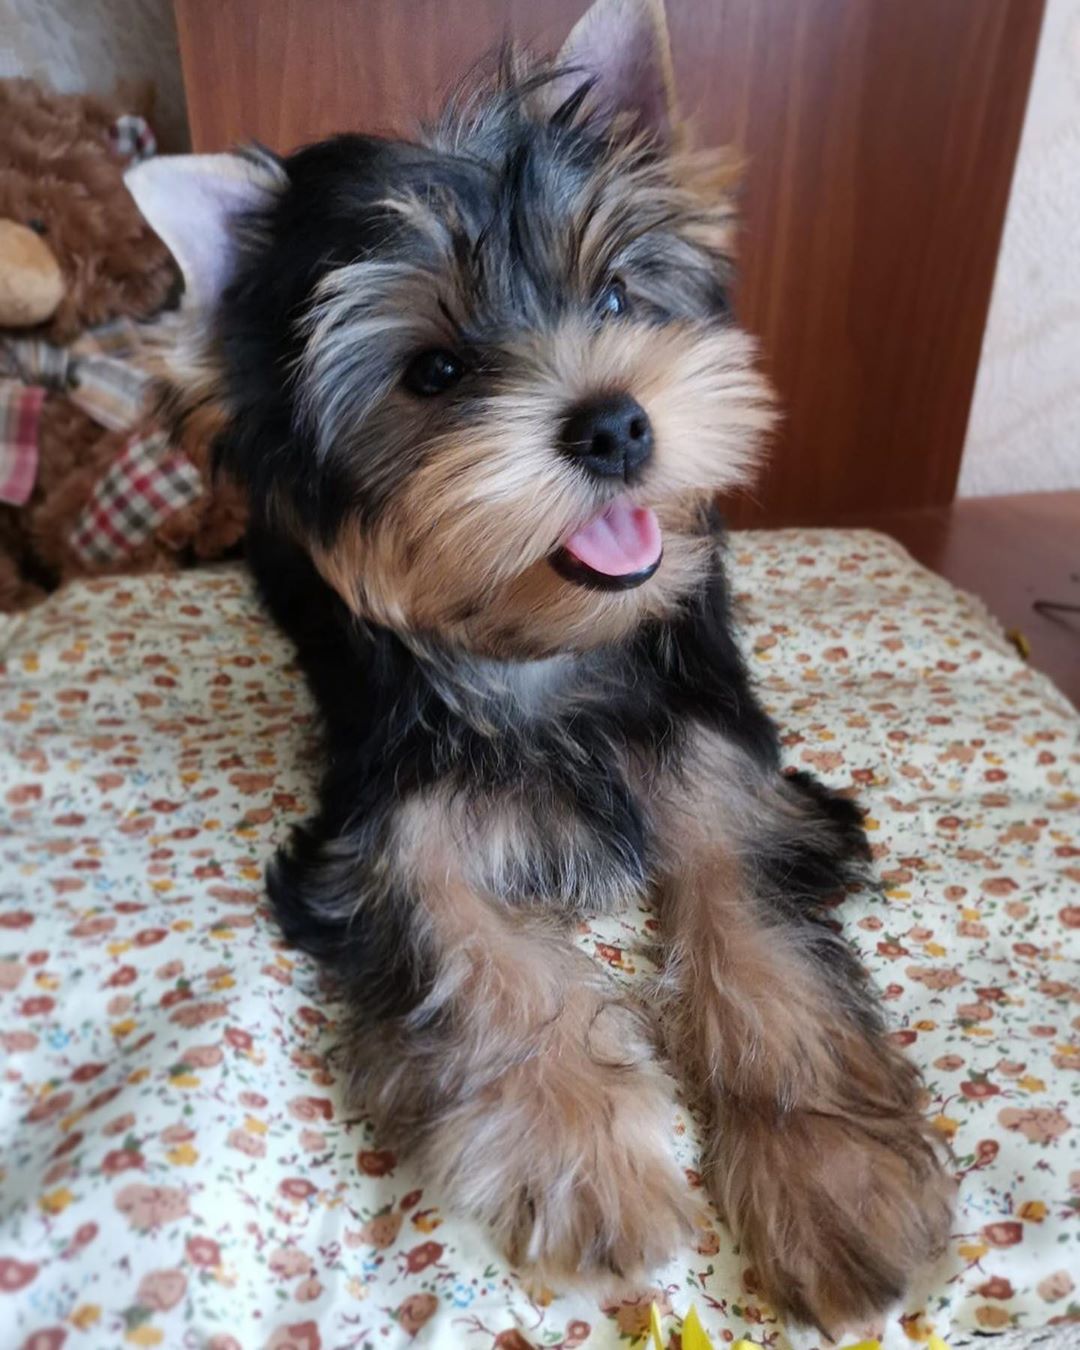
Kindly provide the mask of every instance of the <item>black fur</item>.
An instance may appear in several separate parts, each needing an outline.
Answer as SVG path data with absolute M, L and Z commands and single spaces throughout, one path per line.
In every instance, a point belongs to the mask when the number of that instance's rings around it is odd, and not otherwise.
M 532 764 L 554 809 L 586 821 L 600 865 L 620 870 L 631 889 L 646 882 L 651 858 L 647 829 L 618 765 L 623 744 L 676 765 L 694 722 L 708 723 L 740 745 L 766 770 L 777 771 L 779 756 L 777 734 L 751 686 L 731 630 L 725 577 L 719 562 L 706 588 L 681 620 L 661 631 L 650 626 L 623 650 L 603 653 L 588 675 L 609 680 L 609 696 L 585 713 L 575 707 L 571 724 L 512 725 L 487 734 L 446 704 L 429 669 L 392 631 L 354 622 L 302 553 L 270 535 L 255 533 L 250 556 L 271 611 L 293 639 L 324 718 L 326 761 L 319 816 L 298 830 L 269 873 L 270 894 L 287 937 L 339 970 L 373 1016 L 402 1014 L 422 1000 L 430 982 L 405 938 L 406 896 L 358 905 L 378 865 L 387 819 L 401 798 L 444 781 L 479 799 L 528 776 Z M 863 875 L 860 865 L 869 855 L 857 805 L 832 793 L 805 772 L 785 777 L 825 829 L 776 841 L 775 852 L 756 853 L 764 895 L 790 918 L 817 923 L 820 904 Z M 555 902 L 562 866 L 558 854 L 540 849 L 516 888 L 523 903 Z M 589 895 L 573 896 L 574 908 L 588 909 Z M 835 963 L 843 950 L 829 946 L 823 958 Z
M 376 518 L 422 460 L 423 443 L 400 444 L 377 402 L 403 355 L 393 332 L 356 345 L 335 383 L 348 389 L 351 433 L 346 444 L 319 455 L 319 427 L 298 408 L 296 372 L 304 347 L 304 317 L 311 315 L 317 283 L 334 269 L 365 261 L 400 262 L 405 284 L 439 262 L 418 247 L 416 233 L 386 202 L 413 199 L 439 212 L 452 236 L 455 260 L 468 284 L 459 312 L 440 310 L 471 357 L 469 375 L 455 402 L 455 416 L 467 425 L 484 416 L 483 402 L 514 371 L 503 345 L 508 337 L 553 323 L 569 311 L 588 314 L 596 298 L 591 281 L 569 290 L 564 273 L 591 180 L 608 151 L 601 124 L 567 115 L 572 99 L 546 123 L 525 116 L 520 103 L 527 81 L 485 110 L 457 152 L 348 134 L 302 149 L 285 162 L 290 188 L 247 225 L 258 246 L 245 249 L 216 320 L 233 424 L 219 446 L 220 461 L 249 487 L 256 510 L 263 510 L 274 493 L 285 497 L 304 527 L 329 540 L 347 511 L 358 511 L 365 522 Z M 619 268 L 634 285 L 638 313 L 662 323 L 673 315 L 727 320 L 726 264 L 682 239 L 642 193 L 624 219 L 612 221 L 608 253 L 621 249 Z M 645 145 L 633 165 L 644 170 L 662 161 L 658 150 Z M 398 301 L 392 289 L 386 302 L 394 317 L 417 300 L 411 292 Z M 662 278 L 678 269 L 678 299 L 665 293 Z
M 589 655 L 579 676 L 602 696 L 533 721 L 490 707 L 479 721 L 460 705 L 453 672 L 461 654 L 426 636 L 422 650 L 388 628 L 354 619 L 293 536 L 330 541 L 349 512 L 370 523 L 406 487 L 424 452 L 397 443 L 388 458 L 384 421 L 370 400 L 385 361 L 400 360 L 391 341 L 350 354 L 347 375 L 356 411 L 346 453 L 320 451 L 316 422 L 301 408 L 296 373 L 319 282 L 330 271 L 359 261 L 417 259 L 415 234 L 384 202 L 413 195 L 444 213 L 471 288 L 464 316 L 474 389 L 461 390 L 456 417 L 482 417 L 482 402 L 505 375 L 500 345 L 507 333 L 546 324 L 574 305 L 587 310 L 592 295 L 568 292 L 563 277 L 551 275 L 551 239 L 572 228 L 572 212 L 607 150 L 601 128 L 579 116 L 580 98 L 566 104 L 544 125 L 521 114 L 520 89 L 479 113 L 464 145 L 458 131 L 452 151 L 347 135 L 302 150 L 284 162 L 290 188 L 247 227 L 236 276 L 218 310 L 216 340 L 223 361 L 230 425 L 217 450 L 224 467 L 247 485 L 254 509 L 248 556 L 269 609 L 292 639 L 323 716 L 325 766 L 318 815 L 295 834 L 269 871 L 269 890 L 285 935 L 346 978 L 355 1003 L 370 1017 L 402 1016 L 423 1001 L 433 978 L 421 946 L 409 940 L 409 904 L 381 865 L 398 803 L 440 784 L 478 805 L 516 787 L 528 793 L 537 821 L 537 847 L 527 864 L 503 878 L 508 899 L 571 911 L 588 909 L 614 885 L 627 893 L 647 887 L 656 849 L 623 767 L 627 754 L 677 770 L 694 728 L 708 727 L 733 743 L 767 775 L 780 773 L 778 734 L 753 692 L 734 635 L 716 514 L 703 516 L 701 530 L 717 540 L 712 572 L 676 620 L 645 623 L 628 641 Z M 866 848 L 856 809 L 801 773 L 786 780 L 820 828 L 774 840 L 751 859 L 762 896 L 788 918 L 816 925 L 822 900 L 851 882 Z M 723 268 L 670 236 L 664 221 L 625 219 L 611 227 L 625 246 L 648 313 L 664 322 L 662 274 L 681 264 L 678 301 L 684 315 L 727 321 Z M 558 824 L 571 817 L 582 831 L 576 857 L 560 849 Z M 645 147 L 636 164 L 660 154 Z M 288 529 L 275 511 L 285 502 Z
M 693 1227 L 683 1174 L 667 1151 L 672 1088 L 657 1055 L 660 1028 L 710 1115 L 702 1175 L 778 1308 L 828 1329 L 866 1320 L 896 1295 L 948 1224 L 948 1200 L 919 1111 L 916 1074 L 887 1040 L 875 999 L 830 915 L 834 900 L 868 875 L 869 853 L 858 808 L 802 772 L 784 773 L 777 730 L 754 692 L 736 637 L 714 494 L 746 482 L 772 417 L 751 339 L 733 324 L 726 303 L 731 204 L 688 165 L 645 129 L 543 63 L 522 77 L 511 57 L 496 82 L 456 104 L 422 146 L 345 135 L 276 161 L 226 162 L 220 182 L 260 203 L 235 224 L 233 281 L 220 299 L 187 397 L 223 405 L 219 460 L 251 493 L 250 562 L 269 611 L 293 642 L 323 718 L 319 812 L 294 834 L 268 869 L 268 890 L 285 937 L 314 955 L 345 987 L 340 1061 L 349 1095 L 416 1156 L 449 1203 L 489 1224 L 512 1259 L 560 1273 L 636 1270 L 663 1262 Z M 583 914 L 655 900 L 666 942 L 654 1026 L 571 941 Z M 559 448 L 569 411 L 594 398 L 636 399 L 653 430 L 633 483 L 587 474 Z M 660 38 L 652 6 L 601 6 L 584 27 L 584 45 L 630 42 L 614 73 L 632 71 Z M 563 553 L 602 578 L 642 582 L 616 592 L 580 586 L 555 564 Z M 595 52 L 599 91 L 609 54 Z

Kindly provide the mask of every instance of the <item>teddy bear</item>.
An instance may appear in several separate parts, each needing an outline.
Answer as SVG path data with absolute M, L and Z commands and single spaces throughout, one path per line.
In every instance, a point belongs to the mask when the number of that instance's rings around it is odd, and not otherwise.
M 186 425 L 179 443 L 156 421 L 153 372 L 162 368 L 179 327 L 175 312 L 181 285 L 175 262 L 141 215 L 122 180 L 128 165 L 154 151 L 146 119 L 93 96 L 56 94 L 27 79 L 0 80 L 0 433 L 0 612 L 24 608 L 72 576 L 112 571 L 141 571 L 222 556 L 239 545 L 246 515 L 239 489 L 212 473 L 213 414 Z

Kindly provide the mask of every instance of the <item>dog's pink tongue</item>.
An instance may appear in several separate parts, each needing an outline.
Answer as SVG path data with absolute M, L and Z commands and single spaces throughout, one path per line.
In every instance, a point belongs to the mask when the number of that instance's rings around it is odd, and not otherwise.
M 645 571 L 658 561 L 663 544 L 657 517 L 651 509 L 631 506 L 624 502 L 616 502 L 565 541 L 563 547 L 576 559 L 595 571 L 610 576 L 623 576 Z

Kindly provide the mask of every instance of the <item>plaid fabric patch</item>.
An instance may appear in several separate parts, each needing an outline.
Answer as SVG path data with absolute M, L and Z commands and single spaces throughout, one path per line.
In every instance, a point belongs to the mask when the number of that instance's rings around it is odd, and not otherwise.
M 180 508 L 197 499 L 203 491 L 200 473 L 186 456 L 172 448 L 163 432 L 133 434 L 119 457 L 96 487 L 68 540 L 79 561 L 87 567 L 115 562 L 138 547 L 158 525 Z
M 156 153 L 157 146 L 154 134 L 146 119 L 135 114 L 124 114 L 117 118 L 109 130 L 109 140 L 114 150 L 122 157 L 136 163 L 148 158 Z
M 28 386 L 17 380 L 1 380 L 0 385 L 0 501 L 12 505 L 23 505 L 32 493 L 38 466 L 38 426 L 41 410 L 47 391 L 42 386 Z

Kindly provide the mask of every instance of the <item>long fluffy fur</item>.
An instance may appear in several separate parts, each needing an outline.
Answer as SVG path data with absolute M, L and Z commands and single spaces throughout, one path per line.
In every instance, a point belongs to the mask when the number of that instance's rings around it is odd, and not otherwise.
M 571 945 L 575 917 L 652 895 L 665 921 L 670 957 L 659 991 L 660 1020 L 709 1117 L 708 1181 L 779 1309 L 831 1329 L 886 1304 L 938 1242 L 948 1219 L 947 1181 L 919 1116 L 917 1074 L 887 1043 L 872 990 L 826 918 L 825 901 L 867 873 L 867 851 L 857 809 L 803 775 L 782 775 L 776 731 L 755 697 L 733 636 L 714 491 L 746 481 L 771 422 L 769 393 L 727 305 L 732 212 L 724 168 L 676 158 L 621 117 L 605 116 L 557 70 L 508 62 L 494 82 L 457 103 L 423 145 L 342 136 L 285 160 L 283 185 L 245 233 L 238 272 L 217 316 L 199 389 L 217 388 L 229 411 L 220 456 L 253 494 L 252 564 L 273 614 L 293 639 L 326 721 L 321 809 L 274 862 L 268 884 L 285 935 L 319 956 L 341 979 L 351 1013 L 342 1055 L 356 1094 L 417 1153 L 457 1205 L 487 1221 L 515 1258 L 557 1273 L 629 1272 L 663 1259 L 686 1230 L 692 1211 L 665 1141 L 672 1092 L 647 1023 Z M 556 448 L 566 412 L 594 392 L 630 391 L 651 418 L 656 448 L 640 484 L 618 491 L 655 510 L 665 533 L 664 563 L 648 583 L 615 595 L 571 585 L 550 566 L 551 550 L 611 500 L 612 486 L 591 480 Z M 466 376 L 445 398 L 417 399 L 401 387 L 402 369 L 425 346 L 468 352 Z M 630 314 L 607 324 L 597 318 L 597 294 L 614 273 L 625 287 Z

